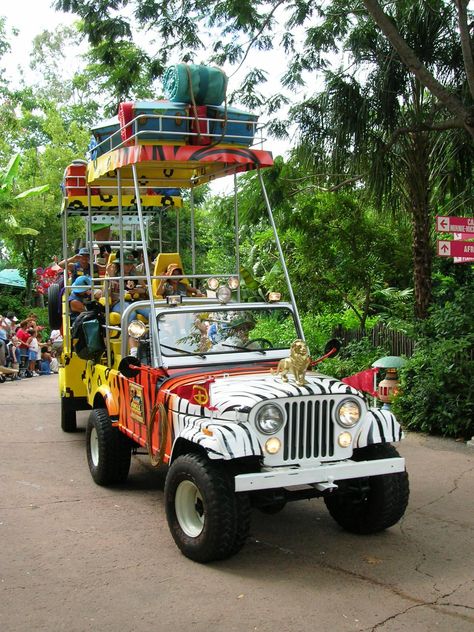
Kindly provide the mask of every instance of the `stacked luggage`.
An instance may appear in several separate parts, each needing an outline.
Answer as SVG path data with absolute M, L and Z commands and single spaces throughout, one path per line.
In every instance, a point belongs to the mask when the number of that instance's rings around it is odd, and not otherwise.
M 89 148 L 91 159 L 95 159 L 102 155 L 119 147 L 141 144 L 165 144 L 209 146 L 214 144 L 247 147 L 252 145 L 256 132 L 258 116 L 226 105 L 227 76 L 218 68 L 181 63 L 168 68 L 163 77 L 163 85 L 167 100 L 140 100 L 120 103 L 117 116 L 103 121 L 92 128 L 93 137 Z

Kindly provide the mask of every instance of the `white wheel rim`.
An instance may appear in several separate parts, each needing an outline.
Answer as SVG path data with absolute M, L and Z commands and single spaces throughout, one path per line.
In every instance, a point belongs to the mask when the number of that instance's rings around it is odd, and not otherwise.
M 175 496 L 175 509 L 178 522 L 181 528 L 186 535 L 190 537 L 198 537 L 201 533 L 203 529 L 205 519 L 203 502 L 202 497 L 198 488 L 193 482 L 187 480 L 181 482 L 177 488 Z
M 99 463 L 99 444 L 97 431 L 95 427 L 93 427 L 90 434 L 90 441 L 89 439 L 91 459 L 94 466 L 97 467 Z

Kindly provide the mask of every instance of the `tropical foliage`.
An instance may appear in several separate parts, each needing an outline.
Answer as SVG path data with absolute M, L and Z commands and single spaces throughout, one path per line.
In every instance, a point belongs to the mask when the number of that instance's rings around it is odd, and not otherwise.
M 292 133 L 297 141 L 293 151 L 263 174 L 312 356 L 318 357 L 337 326 L 368 329 L 381 320 L 416 340 L 416 351 L 402 372 L 402 388 L 395 407 L 408 428 L 466 437 L 473 433 L 473 267 L 434 258 L 434 220 L 435 214 L 472 215 L 474 193 L 472 181 L 474 124 L 473 120 L 474 64 L 472 58 L 471 14 L 466 0 L 406 0 L 381 3 L 375 0 L 319 2 L 182 0 L 56 0 L 56 8 L 79 15 L 79 27 L 41 33 L 34 43 L 30 62 L 41 78 L 12 85 L 0 74 L 0 267 L 18 267 L 28 281 L 20 309 L 18 294 L 0 294 L 0 311 L 26 309 L 34 295 L 34 268 L 47 266 L 62 248 L 59 220 L 60 186 L 65 165 L 86 152 L 91 124 L 104 115 L 116 114 L 118 100 L 161 96 L 159 79 L 168 63 L 212 61 L 241 77 L 229 96 L 236 104 L 258 111 L 270 121 L 270 130 L 281 137 Z M 243 299 L 250 300 L 286 286 L 256 175 L 241 176 L 240 272 Z M 195 198 L 197 261 L 199 269 L 235 271 L 234 198 L 208 188 Z M 184 268 L 191 270 L 189 197 L 185 197 L 185 207 L 179 214 L 164 212 L 151 229 L 153 247 L 174 248 L 178 231 Z M 344 348 L 337 358 L 322 363 L 321 370 L 341 377 L 366 368 L 391 349 L 375 348 L 365 339 Z M 255 65 L 274 49 L 283 50 L 279 89 L 266 89 L 269 72 Z M 9 49 L 9 36 L 4 20 L 0 18 L 0 62 Z M 85 52 L 73 68 L 66 62 L 71 50 Z M 85 237 L 81 220 L 70 231 L 71 240 Z M 137 45 L 139 31 L 146 31 L 147 44 Z M 291 110 L 283 109 L 291 98 Z

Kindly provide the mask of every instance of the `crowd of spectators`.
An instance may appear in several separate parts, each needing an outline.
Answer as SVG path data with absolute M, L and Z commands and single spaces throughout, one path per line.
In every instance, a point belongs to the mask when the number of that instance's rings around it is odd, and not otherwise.
M 32 311 L 21 323 L 13 312 L 8 312 L 6 316 L 0 315 L 0 367 L 8 371 L 0 371 L 2 375 L 6 373 L 13 379 L 21 379 L 25 377 L 35 377 L 45 374 L 57 373 L 59 368 L 58 359 L 62 351 L 62 338 L 60 330 L 53 330 L 48 339 L 44 339 L 44 328 L 39 325 L 37 316 Z

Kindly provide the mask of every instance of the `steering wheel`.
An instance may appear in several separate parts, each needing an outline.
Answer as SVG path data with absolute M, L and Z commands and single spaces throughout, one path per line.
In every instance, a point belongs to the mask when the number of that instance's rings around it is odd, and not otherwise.
M 257 343 L 259 344 L 261 349 L 266 347 L 267 348 L 273 348 L 273 343 L 267 339 L 265 338 L 254 338 L 256 339 L 251 339 L 246 342 L 243 346 L 244 348 L 248 348 L 250 344 Z

